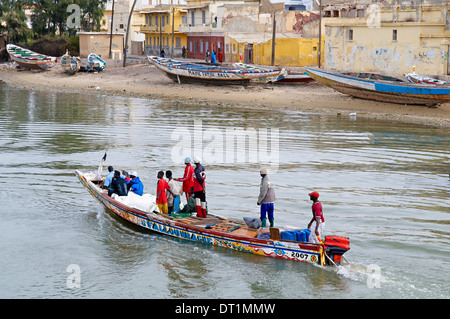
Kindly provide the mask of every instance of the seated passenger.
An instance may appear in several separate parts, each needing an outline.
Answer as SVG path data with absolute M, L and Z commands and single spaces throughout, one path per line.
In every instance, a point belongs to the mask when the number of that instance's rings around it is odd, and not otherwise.
M 144 186 L 142 182 L 140 180 L 135 171 L 134 171 L 130 173 L 130 181 L 126 183 L 128 184 L 127 186 L 128 190 L 133 192 L 138 195 L 142 196 L 143 194 Z
M 115 172 L 114 170 L 114 176 L 108 190 L 108 196 L 112 196 L 112 194 L 116 194 L 119 196 L 127 196 L 128 193 L 126 181 L 121 176 L 120 171 L 116 170 Z
M 114 176 L 114 170 L 112 166 L 108 166 L 108 174 L 105 178 L 104 182 L 103 183 L 104 188 L 108 189 Z

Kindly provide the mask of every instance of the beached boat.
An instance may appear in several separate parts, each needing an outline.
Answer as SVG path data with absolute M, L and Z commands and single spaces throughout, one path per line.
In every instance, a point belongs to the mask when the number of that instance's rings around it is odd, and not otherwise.
M 426 84 L 441 85 L 445 85 L 449 84 L 445 81 L 440 80 L 426 76 L 417 74 L 414 72 L 412 73 L 408 73 L 404 74 L 405 77 L 409 82 L 414 83 Z
M 306 73 L 318 82 L 331 87 L 339 92 L 363 99 L 402 104 L 411 104 L 433 106 L 437 104 L 450 102 L 450 86 L 446 85 L 438 85 L 411 83 L 405 79 L 387 76 L 375 73 L 351 72 L 328 71 L 306 67 Z
M 8 44 L 6 48 L 10 58 L 20 66 L 27 69 L 32 69 L 45 70 L 54 66 L 57 62 L 57 58 L 37 53 L 27 49 L 18 46 L 13 44 Z
M 80 69 L 80 58 L 71 56 L 70 56 L 67 51 L 66 54 L 62 56 L 60 62 L 64 69 L 67 74 L 72 75 L 76 74 Z
M 311 77 L 303 72 L 299 71 L 291 70 L 287 69 L 286 72 L 282 73 L 276 80 L 275 83 L 301 83 L 315 81 Z M 269 70 L 265 68 L 261 68 L 256 66 L 243 63 L 232 63 L 232 66 L 241 69 L 250 69 L 254 70 L 258 69 L 267 70 Z
M 206 218 L 197 218 L 189 214 L 170 216 L 159 213 L 154 196 L 146 193 L 142 197 L 130 192 L 128 196 L 120 197 L 113 194 L 111 198 L 107 195 L 107 191 L 99 187 L 100 180 L 98 174 L 76 171 L 75 173 L 80 182 L 94 198 L 116 215 L 134 224 L 154 232 L 182 239 L 228 248 L 259 255 L 291 260 L 314 263 L 322 266 L 339 265 L 343 254 L 349 249 L 349 242 L 348 237 L 326 236 L 323 244 L 314 244 L 306 242 L 306 230 L 290 230 L 282 231 L 278 228 L 264 228 L 254 229 L 249 227 L 246 222 L 219 216 L 208 213 Z
M 96 54 L 95 53 L 91 53 L 88 55 L 88 59 L 91 69 L 92 69 L 96 71 L 102 71 L 106 66 L 106 62 Z
M 285 69 L 277 70 L 264 70 L 260 69 L 252 70 L 243 69 L 221 66 L 206 64 L 200 64 L 184 62 L 153 56 L 148 56 L 148 60 L 157 68 L 164 73 L 170 78 L 176 82 L 181 83 L 197 83 L 216 84 L 220 85 L 225 84 L 248 84 L 252 82 L 260 83 L 264 83 L 276 81 L 279 76 L 285 72 Z

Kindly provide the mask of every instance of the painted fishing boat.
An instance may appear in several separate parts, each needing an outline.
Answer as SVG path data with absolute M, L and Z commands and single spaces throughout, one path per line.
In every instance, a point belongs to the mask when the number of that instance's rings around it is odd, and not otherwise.
M 220 85 L 227 84 L 250 84 L 251 82 L 264 83 L 276 81 L 279 76 L 285 72 L 285 69 L 277 70 L 265 70 L 259 69 L 251 70 L 206 64 L 200 64 L 185 62 L 153 56 L 148 56 L 148 61 L 158 69 L 167 75 L 172 80 L 179 83 L 200 83 Z
M 62 56 L 60 62 L 64 69 L 67 74 L 72 75 L 76 74 L 80 69 L 80 58 L 71 56 L 70 56 L 67 51 L 66 54 Z
M 8 44 L 6 48 L 10 58 L 20 66 L 27 69 L 32 69 L 45 70 L 54 66 L 57 62 L 57 58 L 37 53 L 27 49 L 18 46 L 13 44 Z
M 433 106 L 437 104 L 450 102 L 450 86 L 446 85 L 433 85 L 421 83 L 411 83 L 405 79 L 393 77 L 375 73 L 351 72 L 328 71 L 306 67 L 306 73 L 318 82 L 331 87 L 339 92 L 363 99 L 392 103 L 422 105 Z
M 409 82 L 414 83 L 426 84 L 441 85 L 445 85 L 449 84 L 445 81 L 440 80 L 423 75 L 416 74 L 415 72 L 411 73 L 408 73 L 404 74 L 405 77 Z
M 103 71 L 106 66 L 106 62 L 96 54 L 94 53 L 90 53 L 88 56 L 88 60 L 90 65 L 93 70 L 98 71 Z
M 287 69 L 286 72 L 282 73 L 276 80 L 275 83 L 301 83 L 315 81 L 311 77 L 303 72 L 299 71 L 291 70 Z M 256 66 L 243 63 L 232 63 L 233 67 L 239 68 L 242 69 L 259 69 L 268 70 L 265 68 L 261 68 Z
M 83 173 L 77 170 L 75 174 L 83 186 L 88 190 L 91 195 L 114 214 L 127 221 L 151 231 L 169 236 L 201 243 L 208 244 L 254 254 L 296 261 L 315 263 L 322 266 L 337 266 L 341 263 L 342 255 L 350 249 L 348 237 L 326 236 L 325 241 L 320 244 L 305 243 L 306 236 L 304 230 L 292 230 L 282 231 L 278 228 L 265 228 L 253 229 L 245 222 L 208 213 L 206 219 L 182 214 L 171 216 L 159 213 L 154 196 L 150 194 L 143 194 L 142 197 L 130 192 L 128 196 L 121 197 L 114 194 L 110 197 L 105 190 L 100 187 L 101 179 L 98 173 Z

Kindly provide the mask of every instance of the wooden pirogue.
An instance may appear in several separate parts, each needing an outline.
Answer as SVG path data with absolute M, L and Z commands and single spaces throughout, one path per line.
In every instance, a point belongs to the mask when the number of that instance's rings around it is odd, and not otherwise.
M 349 242 L 347 237 L 326 236 L 323 244 L 315 244 L 290 240 L 281 240 L 279 228 L 270 228 L 270 239 L 267 233 L 265 238 L 257 238 L 262 229 L 250 229 L 245 222 L 208 213 L 207 218 L 199 218 L 192 216 L 177 218 L 163 214 L 158 212 L 152 195 L 144 194 L 142 198 L 137 195 L 141 202 L 133 207 L 128 205 L 118 197 L 111 197 L 107 195 L 107 191 L 99 187 L 98 177 L 93 173 L 83 173 L 77 170 L 75 174 L 81 183 L 89 192 L 96 199 L 116 215 L 136 225 L 155 232 L 174 237 L 227 248 L 259 255 L 291 260 L 314 263 L 322 266 L 339 265 L 343 254 L 349 249 Z M 143 204 L 145 200 L 149 201 Z
M 308 75 L 319 83 L 329 86 L 339 92 L 359 98 L 391 103 L 421 105 L 433 106 L 440 103 L 446 103 L 450 102 L 450 86 L 442 85 L 411 83 L 407 80 L 375 73 L 363 72 L 344 72 L 328 70 L 324 70 L 307 67 L 305 69 Z
M 287 71 L 284 69 L 277 70 L 259 69 L 244 69 L 205 64 L 193 63 L 180 61 L 152 56 L 148 56 L 148 61 L 172 80 L 179 83 L 198 83 L 218 85 L 244 85 L 252 83 L 264 83 L 277 81 L 276 80 Z

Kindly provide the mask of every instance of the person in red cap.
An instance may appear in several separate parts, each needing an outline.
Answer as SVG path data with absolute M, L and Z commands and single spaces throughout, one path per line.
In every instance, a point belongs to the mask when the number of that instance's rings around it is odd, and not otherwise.
M 320 243 L 319 237 L 323 236 L 322 235 L 323 230 L 325 222 L 323 214 L 322 207 L 321 203 L 318 200 L 319 196 L 319 192 L 314 191 L 310 193 L 309 192 L 310 200 L 312 200 L 313 201 L 312 208 L 313 217 L 308 225 L 307 229 L 310 229 L 314 222 L 315 224 L 314 231 L 311 231 L 310 237 L 309 238 L 309 242 L 314 243 Z

